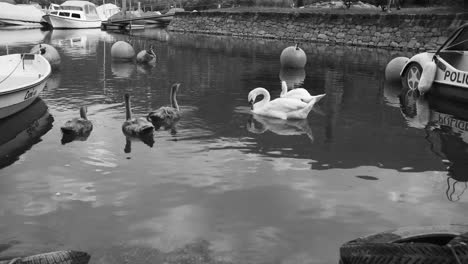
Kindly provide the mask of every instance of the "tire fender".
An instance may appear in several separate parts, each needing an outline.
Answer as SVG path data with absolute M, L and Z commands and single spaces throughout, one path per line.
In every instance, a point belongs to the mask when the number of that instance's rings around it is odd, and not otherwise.
M 457 257 L 464 263 L 468 263 L 468 246 L 458 247 L 459 243 L 457 238 L 460 237 L 468 232 L 468 225 L 447 225 L 445 226 L 406 227 L 370 235 L 366 236 L 347 242 L 340 247 L 340 257 L 343 264 L 367 264 L 376 263 L 381 264 L 420 263 L 437 264 L 456 263 L 454 257 L 452 250 L 448 245 L 453 246 L 457 246 Z M 439 239 L 441 243 L 428 243 L 430 239 L 435 240 Z

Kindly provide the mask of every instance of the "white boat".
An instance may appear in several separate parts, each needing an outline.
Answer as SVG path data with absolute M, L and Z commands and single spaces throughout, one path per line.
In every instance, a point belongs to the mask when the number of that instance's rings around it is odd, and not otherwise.
M 0 2 L 0 23 L 8 25 L 22 26 L 35 27 L 42 27 L 41 22 L 42 18 L 45 13 L 43 10 L 33 5 L 15 5 L 3 2 Z
M 107 3 L 96 7 L 96 8 L 98 15 L 102 21 L 107 21 L 109 17 L 110 17 L 120 12 L 120 8 L 113 4 Z
M 52 11 L 48 14 L 43 16 L 44 21 L 48 24 L 53 28 L 97 28 L 101 27 L 101 19 L 100 19 L 95 6 L 93 3 L 86 1 L 66 1 L 60 6 L 60 10 Z
M 38 54 L 13 54 L 9 55 L 0 56 L 0 65 L 3 65 L 0 69 L 0 119 L 13 114 L 25 108 L 35 100 L 43 90 L 47 80 L 51 73 L 51 67 L 48 61 L 42 56 Z

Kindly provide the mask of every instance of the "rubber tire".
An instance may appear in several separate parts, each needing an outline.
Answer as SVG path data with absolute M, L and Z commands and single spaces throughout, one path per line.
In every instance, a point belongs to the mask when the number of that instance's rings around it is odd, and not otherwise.
M 403 228 L 375 234 L 353 240 L 343 244 L 340 248 L 340 257 L 343 264 L 399 264 L 403 263 L 408 264 L 457 264 L 451 248 L 446 245 L 439 245 L 428 243 L 405 243 L 404 241 L 432 236 L 436 234 L 443 236 L 455 236 L 448 244 L 456 250 L 457 257 L 461 260 L 461 263 L 468 263 L 468 247 L 457 243 L 457 238 L 467 232 L 468 226 L 464 225 L 450 225 L 448 226 L 414 227 Z
M 417 85 L 418 84 L 419 84 L 419 80 L 421 79 L 421 75 L 423 70 L 421 65 L 419 63 L 415 62 L 411 62 L 406 68 L 402 78 L 402 84 L 405 89 L 408 89 L 413 91 L 418 90 L 418 86 Z M 419 72 L 419 78 L 417 75 L 416 77 L 418 81 L 418 82 L 416 85 L 408 83 L 408 78 L 410 78 L 410 72 L 418 74 Z M 417 72 L 414 72 L 414 70 L 417 70 Z M 411 70 L 414 69 L 413 71 Z

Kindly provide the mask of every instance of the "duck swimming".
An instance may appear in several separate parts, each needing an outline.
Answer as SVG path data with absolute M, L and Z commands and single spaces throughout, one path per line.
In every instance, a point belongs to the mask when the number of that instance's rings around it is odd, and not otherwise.
M 270 101 L 270 95 L 268 91 L 264 88 L 259 87 L 254 89 L 249 93 L 248 97 L 248 101 L 253 104 L 252 108 L 252 112 L 259 115 L 282 119 L 306 119 L 309 113 L 313 107 L 319 100 L 325 96 L 325 94 L 319 95 L 314 97 L 311 101 L 307 103 L 301 100 L 294 98 L 289 98 L 281 97 Z M 254 103 L 256 98 L 259 95 L 263 95 L 263 99 L 256 103 Z
M 93 128 L 93 125 L 91 121 L 87 119 L 87 107 L 83 105 L 80 109 L 80 118 L 72 118 L 74 119 L 68 121 L 61 127 L 61 131 L 65 134 L 73 134 L 77 136 L 82 136 L 89 135 Z
M 307 103 L 311 102 L 314 98 L 315 96 L 310 95 L 310 94 L 306 89 L 302 88 L 296 88 L 289 91 L 288 92 L 288 87 L 286 82 L 284 81 L 281 82 L 282 87 L 282 91 L 280 95 L 280 97 L 289 98 L 295 98 L 303 101 Z
M 176 83 L 171 86 L 170 99 L 170 106 L 163 106 L 156 110 L 151 112 L 147 116 L 147 120 L 153 123 L 156 129 L 163 127 L 166 129 L 173 128 L 175 124 L 180 118 L 180 111 L 176 96 L 178 90 L 181 83 Z
M 138 63 L 155 63 L 156 61 L 156 55 L 153 49 L 153 47 L 151 44 L 150 47 L 148 50 L 144 50 L 140 51 L 137 55 L 136 60 Z
M 132 118 L 131 110 L 130 105 L 130 96 L 129 94 L 125 94 L 124 99 L 125 99 L 126 115 L 126 120 L 122 125 L 122 130 L 125 135 L 129 136 L 138 137 L 146 134 L 151 133 L 154 131 L 154 126 L 149 122 L 143 118 Z

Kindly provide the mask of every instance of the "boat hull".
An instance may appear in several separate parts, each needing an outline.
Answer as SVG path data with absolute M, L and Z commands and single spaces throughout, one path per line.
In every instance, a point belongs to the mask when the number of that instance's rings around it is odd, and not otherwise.
M 7 117 L 29 106 L 39 95 L 43 90 L 46 84 L 46 82 L 51 73 L 51 67 L 48 61 L 42 56 L 38 54 L 12 54 L 10 55 L 0 56 L 0 63 L 2 67 L 0 71 L 0 119 Z
M 101 26 L 101 20 L 86 20 L 70 18 L 62 17 L 54 15 L 49 14 L 42 17 L 52 28 L 61 29 L 59 28 L 65 29 L 69 29 L 90 28 L 100 28 Z
M 43 82 L 39 84 L 29 88 L 26 90 L 20 91 L 6 95 L 0 97 L 0 120 L 22 110 L 30 105 L 39 95 L 43 90 L 45 86 L 46 82 Z M 30 97 L 25 100 L 28 95 Z
M 41 22 L 30 21 L 22 20 L 10 19 L 0 18 L 0 23 L 7 24 L 5 25 L 22 26 L 38 28 L 42 27 L 42 26 Z
M 458 102 L 468 103 L 468 88 L 460 87 L 461 86 L 456 86 L 444 83 L 434 82 L 429 92 L 432 95 L 438 97 L 443 97 L 451 100 L 460 101 Z

